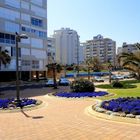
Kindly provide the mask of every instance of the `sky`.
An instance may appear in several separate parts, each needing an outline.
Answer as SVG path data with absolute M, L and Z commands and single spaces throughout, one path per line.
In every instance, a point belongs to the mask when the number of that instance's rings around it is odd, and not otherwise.
M 61 29 L 62 27 L 66 28 L 70 28 L 77 31 L 77 32 L 80 37 L 80 42 L 84 42 L 91 39 L 95 36 L 99 34 L 104 35 L 102 36 L 110 38 L 115 41 L 116 41 L 117 47 L 121 47 L 123 42 L 131 43 L 135 43 L 140 41 L 140 0 L 48 0 L 48 36 L 52 35 L 54 31 L 54 30 Z

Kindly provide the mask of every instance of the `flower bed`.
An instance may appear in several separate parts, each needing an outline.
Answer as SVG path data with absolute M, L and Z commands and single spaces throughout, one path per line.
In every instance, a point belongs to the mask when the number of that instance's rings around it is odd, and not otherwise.
M 98 91 L 100 92 L 64 92 L 56 93 L 55 95 L 60 97 L 73 98 L 74 97 L 75 98 L 86 97 L 90 97 L 103 96 L 108 94 L 109 93 L 102 91 Z
M 8 109 L 22 107 L 20 108 L 25 107 L 35 105 L 37 104 L 37 100 L 33 99 L 28 99 L 26 98 L 20 99 L 20 102 L 17 102 L 17 100 L 13 98 L 9 99 L 0 99 L 0 109 Z
M 128 98 L 122 98 L 114 99 L 107 101 L 103 101 L 101 105 L 101 107 L 105 109 L 110 111 L 115 112 L 123 113 L 127 115 L 127 114 L 130 115 L 130 114 L 135 115 L 140 115 L 140 97 L 135 98 L 131 97 L 126 97 Z

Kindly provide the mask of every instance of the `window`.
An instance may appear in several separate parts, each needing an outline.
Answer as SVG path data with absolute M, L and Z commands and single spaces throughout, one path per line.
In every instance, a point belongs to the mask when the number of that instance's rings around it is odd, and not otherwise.
M 5 4 L 16 8 L 20 8 L 20 1 L 18 0 L 5 0 Z
M 37 69 L 39 68 L 39 61 L 35 60 L 33 60 L 32 63 L 32 68 Z
M 5 34 L 5 39 L 6 43 L 9 43 L 10 45 L 10 35 L 9 34 Z
M 30 28 L 28 27 L 23 26 L 21 27 L 22 31 L 26 32 L 30 32 Z
M 23 28 L 22 26 L 22 31 L 26 31 L 24 26 Z
M 30 66 L 30 60 L 22 60 L 21 63 L 22 66 Z
M 28 27 L 23 26 L 21 27 L 22 31 L 26 32 L 30 32 L 37 36 L 42 38 L 46 38 L 47 37 L 47 33 L 44 31 L 40 31 L 35 29 L 31 29 Z
M 38 18 L 31 17 L 31 23 L 32 25 L 42 27 L 43 25 L 43 21 L 40 19 L 36 19 Z
M 15 35 L 8 34 L 2 33 L 0 33 L 0 42 L 3 43 L 11 44 L 15 44 Z
M 30 15 L 26 14 L 23 14 L 22 12 L 21 17 L 22 20 L 30 22 Z
M 17 19 L 20 19 L 20 13 L 12 10 L 0 7 L 0 17 L 6 19 L 14 21 Z
M 33 5 L 31 5 L 31 9 L 34 13 L 35 11 L 35 15 L 40 16 L 46 18 L 47 12 L 47 10 L 45 9 L 43 9 L 37 6 Z
M 42 0 L 31 0 L 31 2 L 37 5 L 42 6 L 43 2 Z
M 5 29 L 7 32 L 11 32 L 16 33 L 14 32 L 19 32 L 19 25 L 18 24 L 6 21 L 5 24 Z
M 29 3 L 27 2 L 21 1 L 21 8 L 29 10 Z
M 51 56 L 51 52 L 48 52 L 48 56 Z

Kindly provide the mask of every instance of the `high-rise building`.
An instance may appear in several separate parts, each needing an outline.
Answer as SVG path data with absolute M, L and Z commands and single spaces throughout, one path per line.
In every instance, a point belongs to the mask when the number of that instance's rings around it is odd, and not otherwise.
M 62 28 L 59 30 L 55 30 L 54 33 L 53 37 L 55 38 L 56 55 L 56 62 L 60 64 L 66 65 L 66 64 L 70 65 L 71 64 L 75 64 L 79 63 L 79 47 L 80 45 L 79 40 L 79 36 L 76 31 L 73 30 L 69 28 Z
M 10 64 L 5 67 L 1 64 L 0 67 L 0 73 L 1 75 L 5 75 L 5 80 L 7 76 L 9 79 L 10 77 L 14 79 L 16 68 L 16 50 L 15 31 L 19 34 L 26 34 L 28 37 L 28 39 L 21 39 L 21 41 L 19 44 L 19 68 L 21 72 L 21 77 L 26 79 L 34 75 L 35 76 L 45 76 L 46 67 L 47 61 L 47 0 L 1 0 L 0 3 L 0 50 L 8 50 L 9 53 L 11 57 L 11 61 Z
M 125 41 L 122 46 L 122 52 L 129 53 L 135 52 L 139 49 L 134 45 L 136 44 L 127 44 Z
M 122 53 L 122 47 L 118 47 L 117 50 L 117 55 Z
M 86 57 L 85 57 L 86 59 L 90 57 L 98 57 L 101 63 L 105 63 L 110 62 L 113 64 L 111 65 L 115 65 L 116 53 L 116 42 L 111 39 L 107 38 L 103 38 L 103 36 L 99 35 L 96 36 L 92 38 L 94 39 L 86 41 L 84 44 L 86 48 L 86 54 L 85 52 Z
M 47 46 L 48 50 L 47 48 L 48 56 L 48 63 L 52 63 L 56 62 L 56 58 L 55 53 L 56 55 L 55 44 L 55 38 L 51 37 L 48 37 L 47 44 Z

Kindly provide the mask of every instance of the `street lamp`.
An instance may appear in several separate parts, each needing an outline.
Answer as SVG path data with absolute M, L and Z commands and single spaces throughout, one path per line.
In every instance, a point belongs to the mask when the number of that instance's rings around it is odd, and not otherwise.
M 19 64 L 18 59 L 19 55 L 18 48 L 18 44 L 21 40 L 22 39 L 26 39 L 29 37 L 25 34 L 18 34 L 16 31 L 15 35 L 16 34 L 15 38 L 16 36 L 16 92 L 17 102 L 21 101 L 20 100 L 20 95 L 19 82 Z

